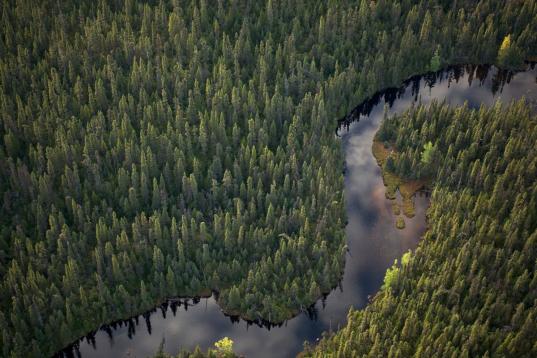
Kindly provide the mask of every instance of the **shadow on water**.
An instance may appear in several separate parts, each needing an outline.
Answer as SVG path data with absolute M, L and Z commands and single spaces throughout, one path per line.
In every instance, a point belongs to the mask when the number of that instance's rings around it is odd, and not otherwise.
M 268 322 L 248 322 L 238 318 L 223 315 L 214 297 L 187 299 L 182 298 L 172 299 L 150 311 L 135 317 L 103 326 L 57 354 L 57 356 L 90 358 L 125 357 L 147 357 L 155 353 L 161 342 L 165 341 L 164 351 L 174 354 L 183 349 L 192 349 L 197 345 L 204 349 L 211 347 L 214 342 L 226 336 L 233 340 L 235 353 L 253 357 L 291 357 L 301 351 L 304 341 L 316 342 L 325 331 L 332 331 L 345 324 L 349 307 L 363 308 L 381 286 L 386 269 L 405 252 L 416 247 L 426 228 L 425 217 L 429 202 L 428 195 L 422 193 L 413 197 L 417 215 L 411 219 L 405 218 L 406 227 L 402 230 L 396 229 L 391 204 L 385 197 L 385 190 L 378 166 L 371 152 L 372 141 L 386 110 L 388 114 L 400 113 L 416 102 L 426 104 L 435 99 L 457 106 L 467 103 L 469 107 L 476 108 L 483 104 L 490 105 L 497 101 L 507 102 L 524 97 L 533 100 L 537 99 L 536 70 L 534 63 L 524 72 L 501 71 L 492 66 L 454 66 L 442 71 L 409 78 L 400 88 L 389 88 L 372 96 L 339 121 L 338 132 L 345 155 L 345 197 L 348 222 L 346 229 L 348 251 L 344 274 L 339 287 L 294 318 L 279 325 L 272 325 Z
M 432 88 L 438 83 L 442 83 L 449 87 L 452 82 L 458 83 L 461 79 L 466 78 L 470 88 L 475 80 L 479 86 L 484 86 L 487 79 L 491 80 L 490 92 L 493 96 L 502 91 L 505 85 L 509 84 L 516 72 L 504 69 L 498 69 L 491 65 L 455 65 L 439 71 L 413 76 L 403 82 L 402 86 L 397 88 L 395 87 L 385 89 L 376 93 L 367 99 L 338 121 L 338 130 L 342 128 L 349 128 L 350 124 L 358 120 L 363 116 L 367 117 L 375 107 L 382 102 L 390 107 L 400 98 L 410 91 L 414 101 L 418 101 L 418 96 L 422 87 L 427 87 Z M 491 79 L 489 76 L 492 69 L 495 72 Z M 535 63 L 529 64 L 530 69 L 534 69 Z

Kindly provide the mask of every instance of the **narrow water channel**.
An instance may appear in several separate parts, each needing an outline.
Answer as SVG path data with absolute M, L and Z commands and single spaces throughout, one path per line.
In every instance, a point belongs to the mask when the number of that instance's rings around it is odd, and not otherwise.
M 372 141 L 386 110 L 391 114 L 401 112 L 417 101 L 425 104 L 434 99 L 443 100 L 456 107 L 467 101 L 470 107 L 478 107 L 482 104 L 490 105 L 497 101 L 507 102 L 524 96 L 533 101 L 537 100 L 537 69 L 532 65 L 525 71 L 514 74 L 498 70 L 490 66 L 455 66 L 439 73 L 411 78 L 400 89 L 390 89 L 380 93 L 359 106 L 341 122 L 339 132 L 346 160 L 345 195 L 348 223 L 346 230 L 349 252 L 341 285 L 322 300 L 317 302 L 309 313 L 303 313 L 280 326 L 262 327 L 225 316 L 213 298 L 197 300 L 180 300 L 170 301 L 154 310 L 120 323 L 103 327 L 61 352 L 58 356 L 79 356 L 85 358 L 145 357 L 153 355 L 163 340 L 165 351 L 176 354 L 181 348 L 192 349 L 197 345 L 205 350 L 218 340 L 226 336 L 234 341 L 234 352 L 249 357 L 292 357 L 302 350 L 303 341 L 315 342 L 323 331 L 334 330 L 345 324 L 347 313 L 350 307 L 363 308 L 381 285 L 386 269 L 407 250 L 415 248 L 426 228 L 425 216 L 429 199 L 423 194 L 414 197 L 416 214 L 412 219 L 405 218 L 406 226 L 403 230 L 396 229 L 390 201 L 386 199 L 380 171 L 371 152 Z

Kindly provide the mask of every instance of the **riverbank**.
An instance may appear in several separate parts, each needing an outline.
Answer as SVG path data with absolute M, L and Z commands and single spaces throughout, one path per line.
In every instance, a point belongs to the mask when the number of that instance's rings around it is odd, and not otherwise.
M 415 210 L 413 198 L 419 191 L 427 189 L 430 182 L 429 180 L 408 180 L 395 174 L 386 168 L 386 162 L 391 156 L 391 160 L 396 160 L 398 154 L 391 144 L 387 145 L 381 141 L 375 136 L 372 146 L 372 153 L 380 168 L 383 181 L 386 188 L 385 196 L 392 202 L 392 209 L 395 216 L 396 214 L 396 227 L 402 230 L 405 226 L 404 219 L 400 216 L 401 214 L 408 218 L 415 217 Z M 399 192 L 400 198 L 397 197 Z
M 135 352 L 139 356 L 152 355 L 164 337 L 167 343 L 166 351 L 171 353 L 180 348 L 194 349 L 195 345 L 206 348 L 225 335 L 236 341 L 236 351 L 249 356 L 288 356 L 300 352 L 304 341 L 315 342 L 324 332 L 331 331 L 346 322 L 349 307 L 363 308 L 375 294 L 382 283 L 386 269 L 407 250 L 415 248 L 425 229 L 424 212 L 428 206 L 428 199 L 419 195 L 414 197 L 413 204 L 416 217 L 406 220 L 405 230 L 395 230 L 390 206 L 384 198 L 385 190 L 378 168 L 380 160 L 385 160 L 390 151 L 390 146 L 374 144 L 374 135 L 383 116 L 384 96 L 380 96 L 380 100 L 363 105 L 370 109 L 363 119 L 352 124 L 349 130 L 342 133 L 342 144 L 346 154 L 345 197 L 349 220 L 346 232 L 349 248 L 341 290 L 336 289 L 324 300 L 319 300 L 311 313 L 301 314 L 279 326 L 259 327 L 251 322 L 222 315 L 223 309 L 213 297 L 196 304 L 191 301 L 175 315 L 171 305 L 157 307 L 148 313 L 152 332 L 146 333 L 143 318 L 136 326 L 136 336 L 129 337 L 125 324 L 110 332 L 102 331 L 97 334 L 92 342 L 80 342 L 81 357 L 89 358 L 122 356 L 127 351 Z M 422 102 L 435 98 L 449 98 L 449 93 L 454 94 L 453 98 L 474 98 L 470 95 L 479 94 L 479 102 L 491 103 L 480 85 L 489 87 L 496 76 L 494 68 L 463 66 L 437 75 L 434 83 L 428 78 L 424 81 L 414 81 L 403 86 L 394 99 L 395 105 L 392 113 L 396 113 L 414 103 L 416 82 L 420 87 Z M 533 84 L 534 74 L 522 75 L 523 81 L 514 78 L 511 88 L 508 82 L 503 89 L 502 97 L 507 101 L 510 89 L 524 88 L 523 84 Z M 411 184 L 398 182 L 393 192 L 397 198 L 398 193 L 411 193 L 416 191 Z M 403 206 L 395 201 L 401 213 Z M 519 98 L 518 90 L 511 97 Z M 391 183 L 397 183 L 394 178 L 390 176 Z M 381 154 L 374 157 L 373 150 Z M 468 82 L 473 75 L 475 82 Z

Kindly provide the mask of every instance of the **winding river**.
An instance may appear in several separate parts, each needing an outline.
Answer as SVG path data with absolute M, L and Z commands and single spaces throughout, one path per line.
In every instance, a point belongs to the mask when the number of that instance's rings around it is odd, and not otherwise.
M 507 102 L 524 96 L 535 102 L 537 98 L 537 70 L 533 64 L 524 72 L 512 73 L 501 71 L 491 66 L 455 66 L 435 74 L 414 77 L 406 81 L 401 88 L 384 90 L 360 105 L 341 121 L 338 131 L 346 158 L 345 193 L 348 222 L 346 230 L 349 251 L 347 257 L 344 275 L 340 285 L 323 300 L 318 301 L 309 312 L 305 312 L 279 326 L 263 327 L 223 315 L 214 298 L 191 300 L 173 300 L 147 313 L 116 324 L 104 326 L 58 354 L 58 356 L 92 358 L 133 357 L 150 357 L 164 341 L 164 351 L 177 354 L 181 348 L 192 349 L 197 345 L 205 350 L 218 340 L 226 336 L 233 340 L 235 353 L 251 357 L 292 357 L 302 350 L 304 341 L 316 342 L 323 331 L 335 330 L 345 323 L 349 307 L 363 308 L 381 285 L 386 269 L 407 250 L 415 248 L 426 228 L 425 216 L 429 201 L 424 193 L 414 197 L 416 215 L 411 219 L 405 218 L 406 226 L 403 230 L 396 229 L 391 204 L 385 197 L 385 190 L 378 166 L 371 152 L 372 141 L 386 110 L 391 114 L 401 112 L 417 101 L 425 104 L 435 99 L 444 100 L 455 107 L 467 101 L 470 107 L 478 107 L 482 104 L 490 105 L 497 101 Z

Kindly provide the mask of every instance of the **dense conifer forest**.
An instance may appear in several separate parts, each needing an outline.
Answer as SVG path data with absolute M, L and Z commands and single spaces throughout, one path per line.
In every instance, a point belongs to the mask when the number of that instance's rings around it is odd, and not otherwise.
M 537 250 L 537 147 L 537 116 L 523 99 L 510 105 L 472 110 L 466 107 L 451 108 L 441 103 L 434 103 L 429 107 L 417 106 L 398 116 L 386 119 L 378 132 L 378 138 L 392 148 L 393 167 L 383 168 L 406 178 L 433 178 L 433 192 L 428 217 L 430 227 L 415 252 L 408 253 L 387 272 L 383 288 L 365 310 L 349 312 L 347 326 L 335 335 L 325 339 L 308 355 L 323 357 L 330 353 L 334 357 L 364 356 L 379 357 L 535 357 L 537 353 Z
M 203 1 L 53 1 L 5 0 L 1 4 L 0 25 L 0 343 L 2 357 L 46 357 L 102 324 L 145 311 L 168 297 L 207 295 L 216 290 L 223 310 L 254 320 L 282 321 L 303 310 L 337 284 L 343 270 L 345 253 L 342 154 L 335 132 L 336 120 L 378 89 L 396 85 L 412 74 L 435 70 L 449 63 L 496 63 L 513 68 L 537 53 L 537 5 L 534 0 L 380 1 Z M 507 270 L 492 273 L 518 288 L 536 280 L 524 250 L 526 233 L 516 223 L 535 229 L 530 190 L 515 204 L 529 203 L 526 211 L 511 219 L 507 200 L 494 204 L 493 217 L 481 220 L 509 234 L 496 243 L 500 232 L 488 234 L 483 254 L 472 245 L 464 259 L 474 270 L 461 273 L 461 291 L 469 279 L 475 295 L 454 297 L 442 291 L 446 301 L 465 308 L 455 316 L 440 310 L 454 325 L 479 316 L 472 337 L 487 337 L 493 347 L 497 337 L 485 333 L 511 316 L 516 318 L 498 337 L 512 340 L 500 349 L 525 349 L 517 335 L 532 316 L 526 313 L 533 301 L 523 289 L 500 291 L 485 301 L 479 288 L 492 289 L 480 261 L 496 262 Z M 490 179 L 482 194 L 495 187 L 504 165 L 516 174 L 518 159 L 527 167 L 533 162 L 518 150 L 529 144 L 521 139 L 509 145 L 516 164 L 501 162 L 493 152 L 485 167 L 481 162 L 475 172 Z M 529 135 L 516 125 L 531 127 L 531 119 L 520 103 L 505 113 L 515 113 L 502 135 L 489 137 L 498 152 L 510 133 Z M 460 248 L 456 244 L 473 237 L 469 229 L 453 221 L 454 242 L 444 241 L 445 256 Z M 397 299 L 410 289 L 398 280 L 381 294 Z M 529 177 L 498 186 L 509 200 L 509 190 L 524 189 Z M 448 260 L 422 261 L 418 250 L 408 267 L 427 264 L 439 268 Z M 470 134 L 463 134 L 450 155 L 463 151 Z M 445 206 L 458 195 L 448 184 L 443 192 Z M 458 175 L 459 191 L 478 182 Z M 447 134 L 431 130 L 427 135 L 434 144 Z M 433 209 L 431 236 L 448 225 L 436 223 Z M 497 110 L 478 115 L 498 123 Z M 391 332 L 398 326 L 387 321 L 378 334 Z M 502 318 L 492 319 L 483 307 L 500 312 Z M 409 310 L 405 314 L 417 320 L 421 311 Z M 421 148 L 423 141 L 416 133 L 413 145 Z M 431 115 L 449 112 L 438 105 Z M 522 302 L 513 313 L 509 303 Z M 458 116 L 476 115 L 462 109 Z M 473 254 L 486 255 L 470 263 Z M 414 159 L 416 149 L 404 155 Z M 377 349 L 386 349 L 379 337 Z

